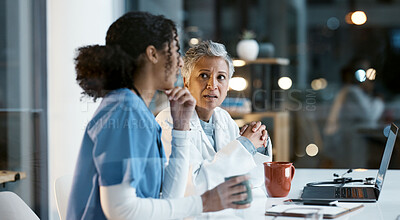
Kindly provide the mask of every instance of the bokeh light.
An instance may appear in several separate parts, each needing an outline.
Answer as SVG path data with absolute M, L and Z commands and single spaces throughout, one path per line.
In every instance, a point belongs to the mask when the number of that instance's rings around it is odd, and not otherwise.
M 361 25 L 365 24 L 367 20 L 367 16 L 366 16 L 365 12 L 361 11 L 354 11 L 356 12 L 352 13 L 351 18 L 352 23 L 356 25 Z
M 189 44 L 193 46 L 193 45 L 197 45 L 199 43 L 199 39 L 197 38 L 192 38 L 189 40 Z
M 366 74 L 365 70 L 361 69 L 357 70 L 355 73 L 355 78 L 358 80 L 356 81 L 363 82 L 366 80 Z
M 376 76 L 376 70 L 373 68 L 369 68 L 366 72 L 366 76 L 369 80 L 373 81 L 371 80 L 375 80 Z
M 290 89 L 292 85 L 292 80 L 288 77 L 282 77 L 278 80 L 278 84 L 281 89 L 286 90 Z
M 317 155 L 319 150 L 317 146 L 318 145 L 313 144 L 309 144 L 306 148 L 306 152 L 308 156 L 313 157 Z
M 314 90 L 321 90 L 326 88 L 328 84 L 327 80 L 324 78 L 320 78 L 318 79 L 314 79 L 311 83 L 311 88 Z
M 247 82 L 244 78 L 240 77 L 234 77 L 230 79 L 229 83 L 229 87 L 234 90 L 237 91 L 242 91 L 247 88 Z
M 247 64 L 246 63 L 244 60 L 238 60 L 240 59 L 236 60 L 233 60 L 233 65 L 236 67 L 241 67 Z
M 327 26 L 330 30 L 334 30 L 338 29 L 340 25 L 340 20 L 339 22 L 338 18 L 334 17 L 330 17 L 327 21 Z

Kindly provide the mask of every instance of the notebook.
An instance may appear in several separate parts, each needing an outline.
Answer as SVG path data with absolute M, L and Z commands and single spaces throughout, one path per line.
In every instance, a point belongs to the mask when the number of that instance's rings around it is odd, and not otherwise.
M 301 198 L 305 199 L 324 200 L 334 200 L 350 202 L 374 202 L 378 200 L 380 192 L 381 192 L 386 172 L 388 168 L 391 157 L 395 143 L 396 138 L 398 131 L 398 127 L 392 123 L 390 129 L 385 148 L 378 173 L 374 185 L 344 186 L 305 186 L 302 193 Z
M 331 219 L 339 217 L 347 213 L 349 213 L 359 209 L 363 207 L 363 204 L 351 203 L 340 203 L 335 206 L 323 206 L 301 205 L 278 205 L 268 209 L 265 213 L 266 216 L 276 216 L 274 217 L 282 216 L 295 217 L 308 218 L 312 218 L 315 213 L 322 214 L 324 219 Z

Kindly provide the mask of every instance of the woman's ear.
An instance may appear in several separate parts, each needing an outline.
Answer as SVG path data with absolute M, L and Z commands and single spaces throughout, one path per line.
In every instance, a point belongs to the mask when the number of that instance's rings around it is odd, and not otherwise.
M 146 58 L 151 62 L 154 64 L 156 64 L 158 61 L 159 55 L 158 57 L 157 49 L 152 45 L 148 45 L 150 46 L 147 46 L 145 53 L 146 54 Z
M 189 83 L 187 79 L 184 77 L 183 78 L 184 87 L 188 88 L 188 83 Z

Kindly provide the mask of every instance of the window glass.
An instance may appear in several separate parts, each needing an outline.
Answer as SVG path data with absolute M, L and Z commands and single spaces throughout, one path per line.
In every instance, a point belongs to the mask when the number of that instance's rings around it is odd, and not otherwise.
M 44 85 L 45 79 L 45 49 L 44 14 L 45 9 L 43 1 L 35 1 L 35 5 L 30 1 L 0 0 L 0 119 L 0 170 L 22 172 L 19 176 L 21 179 L 15 182 L 6 182 L 1 189 L 15 192 L 40 216 L 45 219 L 47 210 L 47 176 L 47 159 L 42 156 L 46 155 L 45 136 L 45 93 L 46 89 Z
M 231 55 L 236 59 L 241 58 L 237 48 L 242 39 L 254 40 L 259 44 L 257 60 L 249 61 L 243 66 L 235 68 L 235 76 L 244 78 L 248 85 L 244 90 L 238 91 L 232 90 L 228 92 L 229 103 L 224 103 L 232 116 L 243 124 L 248 118 L 261 120 L 266 123 L 275 149 L 275 160 L 291 160 L 299 167 L 344 168 L 378 168 L 381 160 L 386 139 L 382 131 L 390 122 L 400 123 L 400 88 L 398 84 L 400 67 L 397 62 L 400 58 L 400 13 L 400 0 L 367 0 L 363 1 L 317 0 L 222 0 L 218 1 L 208 0 L 182 0 L 182 7 L 171 8 L 162 14 L 184 14 L 179 22 L 183 23 L 181 37 L 183 52 L 201 40 L 213 40 L 224 44 Z M 244 99 L 251 102 L 251 110 L 238 109 L 232 111 L 229 107 L 245 103 Z M 400 154 L 395 152 L 392 159 L 391 168 L 400 168 Z M 274 119 L 279 115 L 288 115 L 282 123 Z M 139 10 L 142 10 L 140 1 L 136 1 Z M 236 97 L 237 103 L 231 103 Z

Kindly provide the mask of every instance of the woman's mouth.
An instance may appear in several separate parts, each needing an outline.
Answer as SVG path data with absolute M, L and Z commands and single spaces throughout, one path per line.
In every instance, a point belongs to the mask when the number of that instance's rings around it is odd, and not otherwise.
M 203 97 L 207 99 L 214 100 L 212 99 L 216 99 L 219 97 L 215 95 L 204 95 Z

